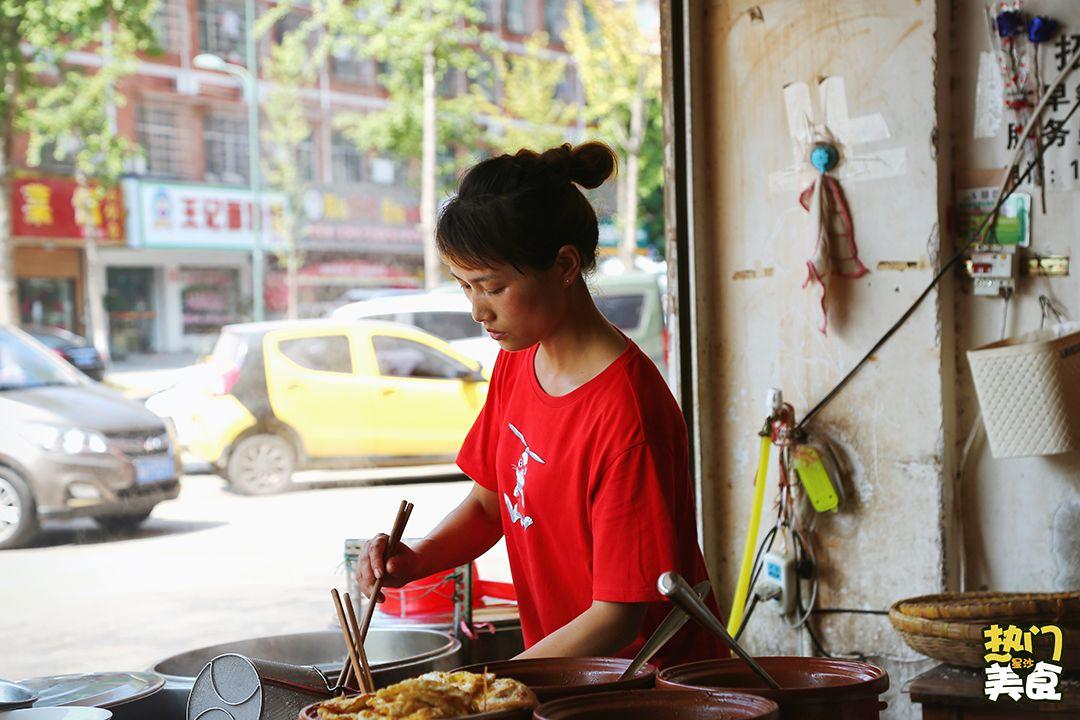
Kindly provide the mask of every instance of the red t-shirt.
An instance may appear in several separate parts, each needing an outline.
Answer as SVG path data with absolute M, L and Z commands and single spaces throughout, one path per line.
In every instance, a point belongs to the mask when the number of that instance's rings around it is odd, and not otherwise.
M 631 658 L 673 606 L 657 591 L 657 579 L 664 571 L 677 570 L 692 585 L 708 577 L 697 542 L 693 489 L 688 467 L 687 430 L 681 411 L 655 366 L 629 338 L 626 350 L 599 375 L 566 395 L 555 397 L 544 392 L 535 375 L 534 360 L 538 345 L 519 352 L 499 352 L 486 401 L 456 460 L 463 472 L 482 486 L 497 493 L 526 648 L 586 611 L 594 600 L 649 603 L 641 635 L 618 655 Z M 725 647 L 691 620 L 652 660 L 661 666 L 728 655 Z

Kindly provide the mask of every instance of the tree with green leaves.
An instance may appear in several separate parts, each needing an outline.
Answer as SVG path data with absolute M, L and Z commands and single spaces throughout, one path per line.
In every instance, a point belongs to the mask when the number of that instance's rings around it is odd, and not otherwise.
M 292 32 L 298 41 L 310 45 L 301 71 L 315 73 L 333 56 L 374 60 L 381 70 L 377 78 L 387 94 L 385 107 L 367 112 L 337 112 L 333 126 L 361 150 L 387 153 L 401 160 L 419 160 L 421 168 L 421 224 L 425 254 L 425 281 L 430 288 L 439 282 L 440 265 L 434 246 L 434 227 L 440 175 L 439 150 L 452 157 L 454 147 L 479 144 L 483 131 L 479 118 L 484 101 L 480 84 L 491 69 L 483 54 L 491 44 L 478 27 L 484 16 L 472 0 L 366 0 L 361 5 L 343 0 L 312 0 L 306 9 L 310 17 Z M 460 75 L 470 80 L 465 92 L 439 92 L 440 83 Z M 284 1 L 273 8 L 263 22 L 271 23 L 289 13 L 293 3 Z
M 293 30 L 282 33 L 278 39 L 270 44 L 269 58 L 263 67 L 273 86 L 262 108 L 266 119 L 259 142 L 270 151 L 265 156 L 267 182 L 270 187 L 284 194 L 287 199 L 289 211 L 283 220 L 284 252 L 279 255 L 284 261 L 286 271 L 287 317 L 292 320 L 299 316 L 299 270 L 302 260 L 299 244 L 306 220 L 304 198 L 309 186 L 304 170 L 303 150 L 314 131 L 301 95 L 301 89 L 314 84 L 315 68 L 310 64 L 312 43 L 318 36 L 318 22 L 308 16 Z M 258 19 L 255 29 L 256 38 L 266 33 L 285 17 L 280 8 Z
M 578 115 L 578 108 L 558 98 L 558 88 L 566 73 L 567 63 L 566 59 L 549 57 L 545 52 L 549 45 L 549 35 L 539 31 L 526 40 L 524 53 L 499 52 L 492 55 L 495 71 L 503 89 L 501 103 L 487 103 L 484 109 L 485 114 L 494 119 L 500 127 L 491 142 L 494 147 L 509 152 L 524 148 L 540 151 L 566 142 Z
M 138 147 L 117 133 L 115 110 L 125 100 L 116 90 L 119 81 L 136 69 L 136 52 L 156 50 L 153 20 L 160 0 L 0 0 L 0 131 L 3 145 L 0 151 L 0 323 L 15 323 L 18 319 L 13 258 L 11 188 L 15 169 L 14 140 L 22 132 L 29 136 L 28 165 L 38 165 L 44 148 L 53 147 L 58 160 L 72 159 L 85 203 L 96 203 L 116 184 Z M 87 232 L 86 253 L 90 323 L 96 347 L 107 354 L 102 296 L 96 285 L 96 244 L 93 232 Z M 77 51 L 97 55 L 94 68 L 68 63 L 68 54 Z
M 418 158 L 421 168 L 421 229 L 424 240 L 425 280 L 428 289 L 437 285 L 442 269 L 433 243 L 439 176 L 439 150 L 452 157 L 454 147 L 478 145 L 484 131 L 479 119 L 484 101 L 484 82 L 491 72 L 483 53 L 490 49 L 490 40 L 478 29 L 485 16 L 472 0 L 367 0 L 360 11 L 326 14 L 325 28 L 332 43 L 350 48 L 356 56 L 376 60 L 382 70 L 377 78 L 388 94 L 385 108 L 363 113 L 340 113 L 334 120 L 338 129 L 362 150 L 384 152 L 405 160 Z M 439 84 L 464 76 L 468 87 L 461 92 L 449 87 L 440 93 Z
M 593 131 L 615 149 L 620 158 L 622 169 L 617 179 L 618 200 L 617 205 L 621 228 L 619 254 L 628 269 L 633 267 L 633 259 L 636 251 L 642 154 L 650 121 L 646 113 L 658 112 L 659 104 L 648 102 L 659 95 L 661 67 L 658 36 L 644 30 L 640 21 L 638 5 L 632 0 L 576 0 L 567 6 L 567 28 L 564 34 L 566 45 L 574 58 L 584 88 L 586 120 Z M 586 24 L 586 13 L 594 21 Z

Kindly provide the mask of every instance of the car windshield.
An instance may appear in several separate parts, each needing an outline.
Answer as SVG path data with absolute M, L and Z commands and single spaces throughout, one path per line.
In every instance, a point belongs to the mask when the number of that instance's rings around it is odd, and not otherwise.
M 76 347 L 85 347 L 89 345 L 84 338 L 59 328 L 35 328 L 27 331 L 30 335 L 43 344 L 52 349 L 58 349 Z
M 235 332 L 223 331 L 220 335 L 215 345 L 210 358 L 211 364 L 215 365 L 240 367 L 247 349 L 247 343 L 241 335 Z
M 0 329 L 0 391 L 15 390 L 56 385 L 79 385 L 81 381 L 76 371 L 67 368 L 49 353 L 26 339 L 7 329 Z
M 609 294 L 599 295 L 595 297 L 597 307 L 608 320 L 621 329 L 626 330 L 636 329 L 641 323 L 643 307 L 645 298 L 643 294 Z

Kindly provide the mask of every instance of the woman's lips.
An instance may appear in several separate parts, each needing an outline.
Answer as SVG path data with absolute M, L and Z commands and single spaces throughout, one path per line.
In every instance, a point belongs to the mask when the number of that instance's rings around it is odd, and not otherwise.
M 507 333 L 488 330 L 488 332 L 492 339 L 498 341 L 504 339 L 507 335 Z

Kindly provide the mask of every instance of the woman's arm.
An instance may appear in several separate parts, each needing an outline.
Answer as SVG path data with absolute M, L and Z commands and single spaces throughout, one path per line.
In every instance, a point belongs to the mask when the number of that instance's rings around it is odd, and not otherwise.
M 587 610 L 570 622 L 547 636 L 519 655 L 518 659 L 543 657 L 600 656 L 612 656 L 631 644 L 639 634 L 646 613 L 647 603 L 623 603 L 595 601 Z
M 469 495 L 430 533 L 412 548 L 400 542 L 397 553 L 383 561 L 388 539 L 387 534 L 380 534 L 368 541 L 365 552 L 360 555 L 356 571 L 357 583 L 364 595 L 369 597 L 377 579 L 385 574 L 384 587 L 400 587 L 416 579 L 471 562 L 492 547 L 502 537 L 502 531 L 497 494 L 474 483 Z M 380 593 L 378 603 L 384 599 Z

